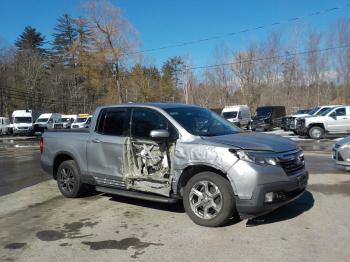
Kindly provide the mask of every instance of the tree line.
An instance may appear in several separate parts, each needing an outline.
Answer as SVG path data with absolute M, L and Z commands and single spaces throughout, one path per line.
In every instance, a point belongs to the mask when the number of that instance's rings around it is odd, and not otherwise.
M 148 102 L 155 101 L 193 103 L 212 108 L 221 108 L 226 105 L 239 104 L 248 104 L 253 110 L 260 105 L 285 105 L 289 113 L 301 108 L 308 108 L 324 104 L 339 104 L 350 103 L 350 47 L 350 18 L 341 18 L 326 32 L 298 30 L 293 33 L 272 32 L 262 41 L 252 41 L 245 50 L 236 51 L 229 46 L 219 46 L 213 52 L 211 62 L 206 66 L 196 66 L 192 64 L 190 56 L 174 56 L 165 61 L 161 67 L 145 65 L 141 55 L 136 51 L 140 42 L 137 31 L 122 14 L 119 8 L 107 2 L 92 1 L 84 5 L 86 16 L 74 18 L 68 14 L 61 15 L 53 29 L 52 42 L 47 42 L 45 37 L 35 28 L 27 26 L 15 42 L 13 47 L 0 43 L 0 115 L 10 115 L 13 110 L 27 108 L 41 111 L 71 113 L 93 112 L 97 105 L 128 102 Z

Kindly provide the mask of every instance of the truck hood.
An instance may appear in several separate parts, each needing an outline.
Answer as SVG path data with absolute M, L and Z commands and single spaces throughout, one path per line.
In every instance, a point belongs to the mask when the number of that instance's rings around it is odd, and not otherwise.
M 311 116 L 309 117 L 304 117 L 305 121 L 309 123 L 312 122 L 321 122 L 329 118 L 326 116 Z
M 297 144 L 292 140 L 275 135 L 271 135 L 258 133 L 239 133 L 233 134 L 220 136 L 206 137 L 202 137 L 204 140 L 222 144 L 236 147 L 247 150 L 267 151 L 280 152 L 284 152 L 294 150 L 298 148 Z
M 311 115 L 307 114 L 296 114 L 292 115 L 292 117 L 299 118 L 307 117 L 311 117 Z

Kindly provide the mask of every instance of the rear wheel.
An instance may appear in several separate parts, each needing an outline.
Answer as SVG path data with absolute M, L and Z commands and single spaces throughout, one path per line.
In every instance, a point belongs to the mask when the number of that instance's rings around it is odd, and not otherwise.
M 234 194 L 230 183 L 224 177 L 212 172 L 202 172 L 192 177 L 188 182 L 185 187 L 183 201 L 186 212 L 193 222 L 201 226 L 214 227 L 220 226 L 226 223 L 235 213 L 235 205 Z
M 323 128 L 318 126 L 313 126 L 315 127 L 310 128 L 308 132 L 309 137 L 313 139 L 320 139 L 322 138 L 324 134 L 324 130 Z
M 67 197 L 68 198 L 75 198 L 87 193 L 87 185 L 86 185 L 81 182 L 79 169 L 78 168 L 74 160 L 67 160 L 60 164 L 60 165 L 57 172 L 57 181 L 58 187 L 63 196 Z

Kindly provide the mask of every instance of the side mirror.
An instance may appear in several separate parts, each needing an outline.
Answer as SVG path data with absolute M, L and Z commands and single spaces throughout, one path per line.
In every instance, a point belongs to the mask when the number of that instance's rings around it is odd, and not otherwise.
M 170 136 L 170 134 L 168 130 L 163 129 L 160 129 L 156 130 L 152 130 L 150 133 L 150 137 L 154 139 L 154 140 L 161 141 L 167 140 Z
M 334 119 L 336 119 L 336 115 L 334 111 L 333 114 L 332 112 L 329 116 L 333 118 Z

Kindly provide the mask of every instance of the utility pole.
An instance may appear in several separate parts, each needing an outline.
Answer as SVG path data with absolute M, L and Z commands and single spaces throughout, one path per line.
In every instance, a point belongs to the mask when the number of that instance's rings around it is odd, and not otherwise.
M 120 82 L 119 68 L 118 59 L 115 64 L 115 77 L 117 86 L 118 98 L 119 96 L 118 101 L 120 103 L 122 103 L 122 97 L 121 93 Z

